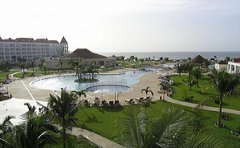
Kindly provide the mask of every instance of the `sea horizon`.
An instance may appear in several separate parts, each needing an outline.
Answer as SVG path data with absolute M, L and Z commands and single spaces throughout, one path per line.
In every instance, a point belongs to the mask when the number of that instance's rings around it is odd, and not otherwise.
M 175 60 L 176 59 L 183 59 L 192 58 L 198 55 L 200 55 L 205 58 L 210 59 L 215 57 L 213 56 L 216 56 L 218 60 L 223 60 L 227 57 L 233 58 L 237 58 L 240 57 L 240 51 L 197 51 L 199 52 L 193 51 L 194 52 L 186 51 L 177 51 L 165 52 L 159 51 L 161 52 L 103 52 L 99 53 L 102 54 L 106 56 L 114 56 L 112 55 L 119 56 L 124 56 L 127 58 L 131 57 L 129 56 L 134 56 L 140 58 L 148 58 L 159 59 L 160 57 L 167 58 Z

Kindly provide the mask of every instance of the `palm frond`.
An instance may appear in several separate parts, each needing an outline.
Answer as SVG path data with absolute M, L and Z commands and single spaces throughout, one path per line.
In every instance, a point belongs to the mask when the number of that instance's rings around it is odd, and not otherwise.
M 185 140 L 184 133 L 185 135 L 185 131 L 184 130 L 189 123 L 190 118 L 183 110 L 170 108 L 171 109 L 165 109 L 160 119 L 159 119 L 152 124 L 152 133 L 155 137 L 157 139 L 155 139 L 157 144 L 162 147 L 172 147 L 177 146 Z
M 142 147 L 144 144 L 144 136 L 146 133 L 146 122 L 145 124 L 147 117 L 143 108 L 142 107 L 134 106 L 130 106 L 126 111 L 122 117 L 122 132 L 121 134 L 123 138 L 124 143 L 126 147 Z
M 209 148 L 216 147 L 220 148 L 223 147 L 223 143 L 220 141 L 215 138 L 217 137 L 215 137 L 213 132 L 205 131 L 206 130 L 202 130 L 195 135 L 193 135 L 187 140 L 186 141 L 181 147 L 188 148 Z

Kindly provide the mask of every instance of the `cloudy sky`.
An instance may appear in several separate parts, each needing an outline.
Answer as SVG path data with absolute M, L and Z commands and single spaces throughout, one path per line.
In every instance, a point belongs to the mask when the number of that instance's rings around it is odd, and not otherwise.
M 55 39 L 59 41 L 64 34 L 69 44 L 71 52 L 77 48 L 88 48 L 96 52 L 130 52 L 157 51 L 161 52 L 168 51 L 240 51 L 240 0 L 0 0 L 0 9 L 1 15 L 0 20 L 0 36 L 3 38 L 29 37 Z

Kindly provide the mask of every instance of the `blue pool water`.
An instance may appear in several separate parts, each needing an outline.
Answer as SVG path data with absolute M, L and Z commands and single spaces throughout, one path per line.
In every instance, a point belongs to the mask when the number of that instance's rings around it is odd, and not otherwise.
M 62 88 L 67 88 L 67 90 L 75 90 L 77 91 L 89 88 L 88 90 L 92 92 L 103 92 L 107 93 L 124 92 L 128 91 L 132 85 L 138 82 L 139 78 L 145 74 L 147 72 L 141 71 L 129 71 L 122 74 L 100 74 L 95 76 L 96 79 L 98 79 L 98 82 L 88 83 L 77 83 L 73 81 L 77 79 L 77 76 L 73 75 L 65 76 L 59 76 L 42 79 L 32 82 L 31 86 L 32 85 L 38 88 L 43 89 L 55 90 L 59 90 Z M 95 86 L 97 87 L 92 87 Z

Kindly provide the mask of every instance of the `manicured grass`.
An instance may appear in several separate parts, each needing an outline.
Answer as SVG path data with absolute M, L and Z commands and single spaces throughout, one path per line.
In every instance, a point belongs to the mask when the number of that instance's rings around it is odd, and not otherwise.
M 9 74 L 11 74 L 16 72 L 18 71 L 11 71 L 7 72 L 0 72 L 0 82 L 1 82 L 6 79 L 6 75 Z
M 25 75 L 25 77 L 30 77 L 32 75 L 32 71 L 27 71 Z M 14 77 L 21 78 L 22 78 L 22 72 L 15 74 Z
M 83 107 L 78 110 L 76 116 L 79 120 L 79 126 L 80 126 L 95 132 L 103 136 L 116 142 L 121 144 L 120 135 L 120 131 L 121 117 L 124 111 L 128 106 L 125 106 L 121 109 L 106 109 L 93 107 L 91 108 Z M 237 129 L 240 125 L 240 116 L 234 115 L 230 115 L 231 119 L 230 121 L 222 121 L 229 129 L 223 128 L 218 128 L 213 125 L 217 119 L 217 112 L 201 111 L 193 111 L 198 112 L 198 116 L 201 120 L 202 128 L 209 128 L 214 131 L 216 138 L 223 142 L 225 146 L 232 147 L 236 147 L 240 146 L 240 138 L 239 138 L 230 134 L 230 129 Z M 146 107 L 146 111 L 148 115 L 150 120 L 153 120 L 161 117 L 161 113 L 164 108 L 173 107 L 178 107 L 192 112 L 191 108 L 174 105 L 164 102 L 157 101 L 152 103 L 149 107 Z
M 186 85 L 183 81 L 183 79 L 187 79 L 189 77 L 185 75 L 181 75 L 183 76 L 174 76 L 172 77 L 174 82 L 174 93 L 171 97 L 178 100 L 184 101 L 183 98 L 186 93 L 188 97 L 189 96 L 194 96 L 192 103 L 199 103 L 204 102 L 203 104 L 211 106 L 218 107 L 218 105 L 212 102 L 211 98 L 215 98 L 219 95 L 218 94 L 213 86 L 213 85 L 208 77 L 209 76 L 202 76 L 204 77 L 199 80 L 199 86 L 201 87 L 193 86 L 191 91 L 189 90 L 189 86 Z M 225 98 L 224 97 L 223 103 L 224 101 L 223 107 L 226 108 L 235 109 L 240 110 L 240 96 L 230 96 Z M 205 92 L 206 93 L 202 93 L 202 88 L 206 89 Z M 240 88 L 237 88 L 237 92 L 239 93 L 240 92 Z

